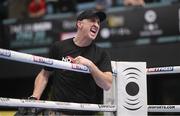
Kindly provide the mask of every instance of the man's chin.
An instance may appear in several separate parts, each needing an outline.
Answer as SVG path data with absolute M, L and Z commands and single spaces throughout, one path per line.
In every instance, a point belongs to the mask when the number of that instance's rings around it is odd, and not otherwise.
M 95 40 L 96 38 L 96 36 L 90 36 L 91 41 L 92 40 Z

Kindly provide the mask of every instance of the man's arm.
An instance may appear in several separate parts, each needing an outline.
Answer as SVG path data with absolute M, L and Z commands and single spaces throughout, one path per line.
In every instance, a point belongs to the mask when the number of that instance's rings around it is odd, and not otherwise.
M 95 64 L 91 62 L 89 66 L 88 67 L 90 71 L 90 72 L 92 75 L 97 85 L 105 90 L 109 90 L 111 88 L 112 82 L 112 73 L 110 72 L 103 72 L 100 70 L 99 69 Z
M 50 75 L 52 72 L 51 71 L 47 71 L 43 69 L 42 69 L 38 75 L 37 76 L 35 80 L 34 86 L 34 90 L 32 96 L 38 99 L 40 99 L 41 96 L 48 82 L 48 80 L 50 76 Z
M 93 77 L 95 81 L 98 86 L 105 90 L 109 90 L 111 88 L 112 82 L 112 73 L 110 72 L 102 72 L 93 62 L 88 59 L 85 58 L 81 56 L 79 56 L 75 58 L 75 62 L 79 64 L 82 64 L 88 67 L 90 71 L 90 72 Z

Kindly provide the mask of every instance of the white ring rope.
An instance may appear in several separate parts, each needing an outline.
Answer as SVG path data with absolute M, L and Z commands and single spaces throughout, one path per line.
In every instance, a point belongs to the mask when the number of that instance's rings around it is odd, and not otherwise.
M 45 101 L 41 100 L 37 100 L 21 99 L 4 98 L 1 97 L 0 100 L 0 106 L 17 107 L 25 107 L 36 108 L 40 108 L 57 109 L 62 109 L 75 110 L 92 111 L 97 111 L 112 112 L 116 111 L 116 106 L 114 105 L 95 104 L 74 103 L 64 102 Z
M 33 55 L 24 53 L 22 53 L 10 50 L 2 49 L 0 47 L 0 58 L 11 60 L 22 62 L 28 63 L 41 65 L 56 68 L 70 70 L 79 72 L 88 73 L 89 73 L 89 68 L 83 65 L 78 64 L 74 64 L 57 60 L 43 57 Z M 180 73 L 180 66 L 170 66 L 168 67 L 161 67 L 151 68 L 147 68 L 147 75 L 162 74 L 179 73 Z M 114 72 L 116 72 L 115 70 Z
M 116 105 L 112 105 L 98 104 L 89 104 L 79 103 L 61 102 L 50 101 L 36 100 L 21 99 L 3 98 L 1 97 L 0 100 L 0 106 L 7 107 L 21 107 L 38 108 L 55 109 L 61 109 L 74 110 L 91 111 L 96 111 L 111 112 L 115 112 L 117 110 Z M 180 112 L 180 105 L 148 105 L 148 112 Z
M 169 74 L 180 73 L 180 66 L 170 66 L 166 67 L 159 67 L 151 68 L 147 68 L 147 75 L 151 75 L 162 74 Z
M 70 70 L 79 72 L 88 73 L 89 73 L 89 71 L 88 67 L 87 67 L 83 65 L 70 63 L 66 62 L 53 59 L 37 56 L 24 53 L 22 53 L 10 50 L 2 49 L 0 47 L 0 58 L 11 60 L 22 62 L 34 64 L 38 64 L 39 65 L 51 67 L 56 68 Z
M 148 105 L 148 112 L 180 112 L 180 105 Z

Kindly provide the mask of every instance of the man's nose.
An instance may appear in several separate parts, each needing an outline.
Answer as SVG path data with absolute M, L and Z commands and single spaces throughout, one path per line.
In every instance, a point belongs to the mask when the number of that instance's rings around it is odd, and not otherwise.
M 97 22 L 96 22 L 93 24 L 97 27 L 99 27 L 99 23 Z

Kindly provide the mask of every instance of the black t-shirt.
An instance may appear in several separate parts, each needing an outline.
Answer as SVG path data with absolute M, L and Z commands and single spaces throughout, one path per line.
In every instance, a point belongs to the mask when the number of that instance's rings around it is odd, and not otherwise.
M 97 96 L 101 96 L 102 98 L 102 89 L 98 88 L 91 74 L 89 74 L 77 72 L 66 70 L 60 69 L 56 69 L 45 67 L 45 70 L 54 71 L 52 83 L 52 100 L 59 101 L 67 102 L 86 103 L 101 103 L 99 102 L 101 101 L 97 100 Z M 73 58 L 77 57 L 78 56 L 82 56 L 92 61 L 100 70 L 104 72 L 108 71 L 112 72 L 111 67 L 110 57 L 106 51 L 99 47 L 98 47 L 93 43 L 90 45 L 86 47 L 79 47 L 74 44 L 73 39 L 66 39 L 68 40 L 60 41 L 56 42 L 51 48 L 50 53 L 50 58 L 71 62 Z

